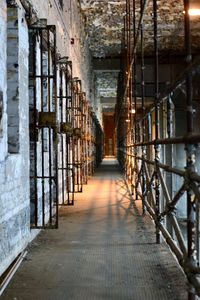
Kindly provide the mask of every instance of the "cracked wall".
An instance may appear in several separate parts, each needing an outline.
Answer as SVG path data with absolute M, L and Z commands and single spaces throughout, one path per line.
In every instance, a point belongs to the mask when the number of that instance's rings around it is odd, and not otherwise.
M 12 8 L 6 9 L 6 1 L 2 1 L 0 5 L 1 41 L 3 41 L 0 51 L 0 63 L 2 71 L 0 77 L 0 89 L 3 90 L 4 106 L 4 111 L 2 119 L 2 134 L 0 138 L 0 246 L 0 275 L 26 246 L 30 237 L 30 221 L 29 212 L 30 208 L 29 191 L 29 182 L 27 179 L 29 176 L 29 158 L 28 121 L 28 49 L 28 37 L 24 11 L 21 7 L 17 8 Z M 7 113 L 9 109 L 9 105 L 13 106 L 11 95 L 13 97 L 16 91 L 16 82 L 18 82 L 18 89 L 16 102 L 18 107 L 18 129 L 19 133 L 17 145 L 18 151 L 12 154 L 8 152 L 8 125 L 9 120 Z M 14 40 L 18 39 L 18 49 L 15 44 L 9 46 L 14 48 L 7 50 L 7 16 L 8 18 L 8 25 L 14 36 Z M 7 66 L 7 55 L 16 51 L 16 57 L 8 62 L 13 65 L 15 71 L 11 69 L 6 70 Z M 7 76 L 11 79 L 9 71 L 14 75 L 14 80 L 7 81 Z M 17 58 L 19 65 L 15 65 Z
M 37 234 L 38 230 L 30 230 L 30 188 L 29 171 L 30 167 L 29 146 L 29 63 L 29 43 L 28 28 L 24 9 L 19 0 L 16 0 L 16 7 L 12 7 L 7 10 L 6 0 L 0 1 L 0 38 L 2 42 L 0 48 L 0 65 L 1 69 L 0 76 L 0 276 L 17 256 L 21 252 L 22 252 L 33 237 Z M 63 11 L 59 5 L 59 1 L 55 0 L 47 1 L 31 0 L 33 7 L 37 13 L 38 18 L 46 18 L 49 25 L 56 25 L 57 37 L 57 52 L 60 57 L 68 56 L 73 64 L 73 77 L 79 77 L 82 82 L 82 86 L 87 98 L 91 103 L 95 100 L 93 96 L 94 90 L 92 83 L 93 73 L 90 55 L 79 6 L 76 1 L 68 1 L 64 2 Z

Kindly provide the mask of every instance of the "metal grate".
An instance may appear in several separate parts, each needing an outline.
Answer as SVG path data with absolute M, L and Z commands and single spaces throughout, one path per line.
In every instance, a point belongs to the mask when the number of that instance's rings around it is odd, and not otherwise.
M 29 28 L 30 49 L 29 70 L 29 89 L 30 99 L 29 103 L 30 119 L 30 183 L 31 205 L 31 228 L 57 228 L 58 224 L 58 177 L 57 162 L 58 158 L 57 147 L 58 143 L 57 126 L 57 95 L 56 54 L 56 30 L 55 26 L 46 25 L 45 20 L 41 20 L 33 27 Z

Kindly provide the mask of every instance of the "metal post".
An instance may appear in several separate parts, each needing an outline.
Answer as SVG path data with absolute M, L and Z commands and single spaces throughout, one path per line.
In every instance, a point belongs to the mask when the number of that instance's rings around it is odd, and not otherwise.
M 144 26 L 143 21 L 142 19 L 141 26 L 141 67 L 141 97 L 142 101 L 141 105 L 142 111 L 142 142 L 146 141 L 145 140 L 145 122 L 144 118 L 145 110 L 144 100 L 145 92 L 144 70 L 145 67 L 144 62 Z M 142 204 L 143 214 L 145 214 L 145 207 L 144 203 L 145 183 L 145 175 L 144 164 L 142 160 Z M 145 146 L 142 146 L 142 157 L 145 158 L 146 151 Z M 143 10 L 144 1 L 142 0 L 140 2 L 141 10 L 141 14 Z
M 154 31 L 154 65 L 155 63 L 154 70 L 154 81 L 155 91 L 154 89 L 155 94 L 154 98 L 155 112 L 155 139 L 159 139 L 159 101 L 158 103 L 159 95 L 159 91 L 158 70 L 158 38 L 157 17 L 157 0 L 153 0 L 153 11 Z M 160 211 L 160 188 L 158 172 L 157 173 L 158 168 L 157 164 L 159 163 L 159 145 L 155 145 L 154 147 L 155 153 L 155 188 L 156 208 L 156 212 L 157 216 L 159 215 Z M 158 227 L 156 224 L 156 243 L 160 243 L 160 232 Z
M 189 262 L 193 265 L 195 264 L 196 256 L 196 250 L 195 239 L 196 235 L 195 218 L 195 209 L 193 201 L 193 195 L 192 191 L 187 191 L 187 228 L 188 250 L 188 258 Z M 186 101 L 187 109 L 186 107 L 187 129 L 187 133 L 190 134 L 194 131 L 193 124 L 193 117 L 192 94 L 192 76 L 190 72 L 186 76 Z M 184 7 L 185 15 L 184 19 L 185 25 L 185 44 L 186 64 L 189 65 L 192 60 L 191 44 L 190 25 L 190 20 L 188 10 L 189 12 L 189 6 L 190 0 L 184 0 Z M 195 149 L 194 145 L 190 144 L 186 144 L 186 167 L 189 173 L 195 171 Z M 188 294 L 188 300 L 192 300 L 196 299 L 196 297 L 191 290 Z
M 42 171 L 41 173 L 42 179 L 41 177 L 42 193 L 42 226 L 46 225 L 45 224 L 45 183 L 44 177 L 45 175 L 45 168 L 44 148 L 44 128 L 42 128 L 41 131 L 41 154 L 42 152 L 41 158 L 42 162 L 41 160 Z M 43 30 L 41 30 L 40 33 L 40 87 L 41 91 L 40 100 L 40 109 L 42 113 L 44 110 L 44 105 L 43 101 L 44 97 L 43 85 L 44 80 L 43 73 L 43 37 Z
M 34 181 L 34 227 L 38 227 L 38 195 L 37 174 L 37 138 L 38 132 L 36 127 L 37 121 L 37 102 L 36 93 L 37 95 L 36 86 L 36 56 L 37 58 L 36 49 L 36 37 L 37 39 L 36 33 L 33 29 L 30 34 L 32 41 L 32 52 L 33 56 L 32 61 L 32 74 L 28 75 L 30 79 L 33 84 L 33 124 L 31 124 L 33 127 L 32 131 L 33 133 L 33 149 L 34 159 L 33 157 L 32 160 L 30 156 L 30 162 L 31 164 L 33 159 L 33 170 L 34 170 L 33 174 L 33 178 L 31 178 L 31 181 Z M 30 145 L 30 147 L 32 151 L 32 147 Z M 31 191 L 30 190 L 32 196 L 32 189 Z
M 133 70 L 134 76 L 133 74 L 134 81 L 133 85 L 134 95 L 134 107 L 135 111 L 134 118 L 134 141 L 136 144 L 137 140 L 137 99 L 137 75 L 136 54 L 136 50 L 135 46 L 136 42 L 136 2 L 137 1 L 133 0 L 133 35 L 134 45 L 133 49 L 135 49 L 133 54 L 134 58 L 133 63 Z M 135 198 L 137 201 L 138 197 L 137 188 L 136 184 L 137 168 L 136 169 L 137 161 L 137 147 L 134 147 L 134 153 L 135 157 L 134 162 L 134 188 Z

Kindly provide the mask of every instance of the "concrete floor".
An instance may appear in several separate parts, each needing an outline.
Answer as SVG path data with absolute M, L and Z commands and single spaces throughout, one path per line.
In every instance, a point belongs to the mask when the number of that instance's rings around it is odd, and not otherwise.
M 86 300 L 107 299 L 120 300 L 151 300 L 182 300 L 187 299 L 185 279 L 172 254 L 164 243 L 160 245 L 155 244 L 155 229 L 149 216 L 141 216 L 141 201 L 131 202 L 127 189 L 118 168 L 116 161 L 107 158 L 103 163 L 94 176 L 84 188 L 84 193 L 76 195 L 75 207 L 61 208 L 59 229 L 43 231 L 34 241 L 28 250 L 28 254 L 1 299 L 6 300 L 59 300 L 63 299 Z

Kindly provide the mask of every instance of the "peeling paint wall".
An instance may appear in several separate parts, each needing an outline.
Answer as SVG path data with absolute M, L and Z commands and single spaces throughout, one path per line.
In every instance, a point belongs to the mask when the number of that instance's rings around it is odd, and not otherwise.
M 60 6 L 58 0 L 48 0 L 44 1 L 38 0 L 30 0 L 33 6 L 36 11 L 39 18 L 46 18 L 49 25 L 56 25 L 57 37 L 57 49 L 61 56 L 68 56 L 69 60 L 73 60 L 73 73 L 74 77 L 79 77 L 82 81 L 82 85 L 83 89 L 86 93 L 88 100 L 92 102 L 93 98 L 91 83 L 92 81 L 92 69 L 91 58 L 88 44 L 88 40 L 85 31 L 83 16 L 81 13 L 78 1 L 68 0 L 63 2 L 63 10 Z
M 16 0 L 16 7 L 7 9 L 6 0 L 0 1 L 0 38 L 1 42 L 0 51 L 0 66 L 1 70 L 0 75 L 0 276 L 4 271 L 10 265 L 20 252 L 23 251 L 32 238 L 37 232 L 37 230 L 30 230 L 30 182 L 29 178 L 30 174 L 29 137 L 29 104 L 31 97 L 31 90 L 29 90 L 29 39 L 27 22 L 24 9 L 21 4 L 20 0 Z M 92 85 L 93 74 L 90 54 L 84 29 L 82 17 L 77 1 L 64 1 L 62 10 L 58 0 L 31 0 L 33 7 L 37 13 L 38 18 L 46 18 L 49 25 L 56 25 L 57 37 L 57 52 L 61 57 L 68 56 L 73 63 L 73 77 L 79 77 L 82 82 L 82 87 L 86 94 L 88 100 L 94 101 L 94 89 Z M 15 151 L 9 149 L 10 145 L 8 138 L 12 136 L 12 147 L 16 147 Z
M 7 117 L 6 113 L 7 107 L 6 109 L 7 101 L 7 96 L 6 92 L 7 88 L 7 83 L 6 62 L 7 64 L 6 57 L 6 50 L 7 52 L 6 43 L 7 35 L 6 37 L 7 27 L 7 17 L 6 2 L 5 0 L 0 2 L 0 38 L 1 42 L 0 53 L 0 65 L 1 69 L 0 76 L 0 85 L 1 99 L 3 100 L 2 105 L 2 116 L 0 120 L 0 163 L 4 160 L 7 153 Z M 0 180 L 5 177 L 4 176 L 0 176 Z M 3 168 L 3 167 L 0 168 L 1 172 L 2 172 Z M 3 175 L 4 173 L 1 173 L 0 175 Z
M 4 112 L 2 122 L 2 133 L 0 139 L 0 275 L 24 248 L 28 243 L 30 236 L 30 219 L 29 212 L 30 208 L 29 189 L 29 181 L 26 179 L 29 178 L 29 150 L 28 127 L 28 48 L 28 37 L 24 11 L 21 7 L 17 8 L 12 11 L 12 9 L 7 11 L 6 6 L 6 1 L 2 1 L 0 5 L 1 41 L 3 41 L 0 51 L 0 62 L 1 68 L 0 83 L 0 87 L 3 91 L 4 105 Z M 18 51 L 14 45 L 17 56 L 19 66 L 15 66 L 18 70 L 17 75 L 14 79 L 18 81 L 18 96 L 19 126 L 19 152 L 11 154 L 8 151 L 7 139 L 8 135 L 8 119 L 6 115 L 11 100 L 8 91 L 17 86 L 11 82 L 6 83 L 8 74 L 6 70 L 8 49 L 7 48 L 7 12 L 16 26 L 15 35 L 18 35 Z

